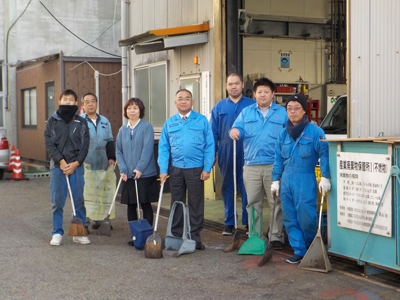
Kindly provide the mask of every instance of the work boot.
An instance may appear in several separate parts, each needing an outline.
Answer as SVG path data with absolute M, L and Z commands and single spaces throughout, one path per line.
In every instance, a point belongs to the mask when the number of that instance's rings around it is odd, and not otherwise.
M 232 236 L 234 231 L 234 226 L 230 225 L 227 226 L 226 225 L 222 233 L 223 236 Z
M 52 236 L 52 240 L 50 241 L 50 245 L 55 246 L 57 246 L 61 244 L 62 239 L 62 235 L 60 234 L 55 234 Z
M 84 236 L 74 236 L 73 238 L 73 242 L 76 243 L 85 244 L 89 244 L 91 243 L 88 237 Z
M 243 229 L 245 232 L 248 237 L 249 235 L 249 229 L 248 225 L 245 225 L 245 227 Z

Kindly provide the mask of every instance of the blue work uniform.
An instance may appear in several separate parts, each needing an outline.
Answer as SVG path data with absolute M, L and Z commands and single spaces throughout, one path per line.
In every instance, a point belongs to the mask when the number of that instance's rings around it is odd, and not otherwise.
M 210 173 L 214 161 L 215 155 L 214 140 L 210 126 L 206 117 L 192 110 L 189 115 L 182 116 L 178 113 L 167 120 L 163 127 L 159 143 L 159 149 L 158 162 L 160 169 L 160 173 L 165 173 L 170 174 L 171 208 L 174 202 L 179 201 L 186 203 L 186 190 L 188 195 L 187 202 L 189 209 L 191 231 L 191 238 L 197 243 L 201 243 L 200 233 L 203 229 L 204 213 L 204 182 L 201 178 L 202 171 Z M 173 218 L 171 228 L 172 233 L 176 236 L 182 236 L 183 228 L 183 214 L 182 207 L 178 206 Z M 169 162 L 171 156 L 171 166 L 169 170 Z M 181 117 L 187 117 L 186 121 Z
M 264 195 L 267 197 L 268 203 L 271 209 L 269 218 L 274 220 L 272 230 L 269 237 L 271 241 L 283 241 L 283 230 L 282 213 L 279 196 L 277 197 L 274 215 L 272 208 L 274 205 L 274 201 L 270 195 L 271 176 L 275 155 L 275 146 L 279 133 L 286 125 L 288 118 L 285 108 L 276 104 L 271 102 L 268 112 L 263 113 L 257 103 L 247 107 L 243 110 L 234 123 L 233 128 L 239 129 L 239 140 L 243 140 L 244 154 L 244 166 L 243 170 L 246 189 L 248 198 L 247 210 L 248 214 L 252 205 L 258 213 L 255 216 L 254 224 L 252 221 L 249 225 L 256 224 L 255 230 L 262 236 L 263 232 L 260 221 L 260 214 L 262 217 Z
M 86 120 L 89 128 L 90 140 L 90 144 L 88 154 L 85 160 L 85 164 L 88 164 L 92 170 L 107 170 L 108 166 L 108 160 L 111 159 L 115 160 L 115 153 L 112 132 L 111 125 L 108 119 L 105 117 L 97 114 L 96 121 L 96 126 L 92 121 L 89 116 L 84 113 L 80 116 Z M 108 142 L 112 144 L 111 151 L 107 151 L 107 146 Z
M 215 155 L 214 142 L 210 126 L 206 118 L 202 115 L 192 110 L 186 122 L 182 120 L 179 113 L 173 116 L 166 121 L 163 127 L 159 142 L 159 147 L 158 162 L 160 169 L 160 173 L 168 173 L 169 158 L 171 157 L 171 165 L 178 168 L 185 169 L 203 167 L 203 171 L 210 172 L 213 165 Z
M 309 123 L 304 129 L 300 136 L 295 140 L 288 134 L 286 129 L 282 130 L 279 135 L 275 150 L 275 161 L 272 174 L 272 181 L 281 180 L 280 195 L 282 206 L 284 226 L 288 234 L 290 243 L 296 254 L 303 257 L 311 244 L 316 234 L 318 226 L 317 207 L 317 185 L 315 172 L 315 168 L 319 158 L 322 177 L 330 179 L 328 149 L 328 142 L 323 142 L 319 139 L 325 139 L 324 131 L 316 125 Z
M 227 226 L 235 224 L 234 215 L 234 193 L 233 170 L 233 142 L 229 135 L 229 132 L 236 119 L 244 108 L 255 103 L 255 100 L 242 96 L 240 100 L 236 103 L 232 101 L 229 97 L 222 100 L 217 103 L 212 110 L 210 122 L 214 138 L 215 148 L 215 152 L 218 153 L 218 163 L 223 179 L 221 190 L 224 204 L 225 222 Z M 236 180 L 242 196 L 242 225 L 248 225 L 248 217 L 246 209 L 247 203 L 247 197 L 243 180 L 243 141 L 237 141 L 236 146 Z

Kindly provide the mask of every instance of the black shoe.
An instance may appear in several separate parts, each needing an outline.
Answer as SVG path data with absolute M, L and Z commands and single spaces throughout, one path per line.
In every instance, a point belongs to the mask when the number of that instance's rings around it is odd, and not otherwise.
M 271 243 L 272 249 L 277 250 L 282 250 L 283 248 L 283 243 L 279 241 L 272 241 Z
M 234 226 L 230 225 L 227 226 L 226 225 L 222 233 L 223 236 L 232 236 L 234 231 Z
M 201 242 L 197 242 L 196 245 L 196 249 L 199 250 L 205 250 L 205 247 Z
M 295 255 L 285 261 L 289 263 L 292 264 L 296 264 L 300 263 L 303 258 L 302 256 L 295 254 L 293 254 Z
M 243 229 L 246 233 L 247 237 L 249 234 L 249 229 L 248 225 L 245 225 L 244 229 Z
M 92 225 L 92 229 L 96 230 L 97 229 L 100 227 L 101 223 L 101 221 L 94 221 Z
M 129 246 L 134 246 L 134 243 L 132 239 L 127 243 Z
M 85 226 L 85 228 L 87 232 L 88 236 L 90 232 L 89 233 L 89 229 L 88 226 Z

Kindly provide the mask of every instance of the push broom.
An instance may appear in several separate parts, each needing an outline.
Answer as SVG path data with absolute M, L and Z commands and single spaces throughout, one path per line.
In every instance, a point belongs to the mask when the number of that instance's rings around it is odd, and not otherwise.
M 82 221 L 81 220 L 77 218 L 74 203 L 71 189 L 69 180 L 68 175 L 65 175 L 70 196 L 73 212 L 73 217 L 68 233 L 69 236 L 87 236 L 87 232 L 83 225 Z

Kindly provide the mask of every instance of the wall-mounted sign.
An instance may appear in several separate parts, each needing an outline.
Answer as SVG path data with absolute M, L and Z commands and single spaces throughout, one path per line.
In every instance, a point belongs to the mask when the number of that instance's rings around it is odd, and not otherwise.
M 389 177 L 392 164 L 391 156 L 387 155 L 343 152 L 338 152 L 337 163 L 337 214 L 338 226 L 366 232 L 370 229 L 376 211 L 378 211 L 371 233 L 388 237 L 392 237 L 392 183 L 391 178 L 388 185 L 383 199 L 380 206 L 379 205 L 382 195 Z
M 210 76 L 209 71 L 205 71 L 201 73 L 202 80 L 201 85 L 202 102 L 201 103 L 201 113 L 205 116 L 206 116 L 209 121 L 211 116 L 210 109 Z
M 290 52 L 281 52 L 280 55 L 280 68 L 283 69 L 290 69 L 291 67 L 291 65 L 290 60 L 291 56 Z

